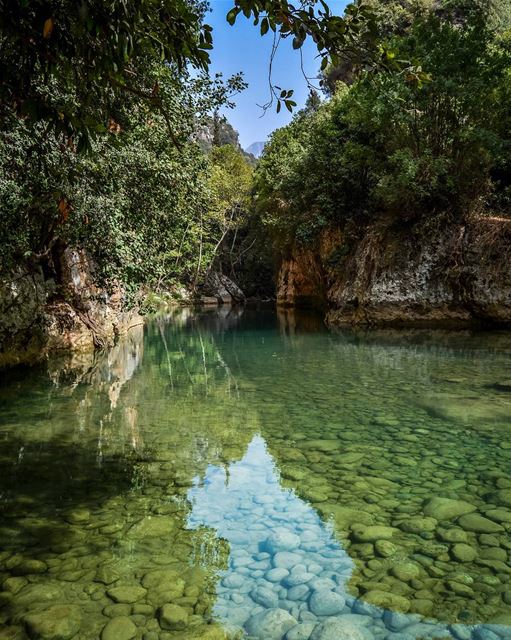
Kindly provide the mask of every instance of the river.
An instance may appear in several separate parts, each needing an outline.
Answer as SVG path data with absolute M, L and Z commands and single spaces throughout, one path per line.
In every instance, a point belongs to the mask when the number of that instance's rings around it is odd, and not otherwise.
M 511 334 L 421 331 L 328 331 L 317 317 L 282 311 L 219 308 L 199 313 L 185 308 L 150 320 L 106 352 L 53 358 L 41 366 L 2 373 L 0 392 L 0 638 L 143 640 L 249 638 L 268 640 L 408 640 L 423 638 L 494 640 L 511 636 Z

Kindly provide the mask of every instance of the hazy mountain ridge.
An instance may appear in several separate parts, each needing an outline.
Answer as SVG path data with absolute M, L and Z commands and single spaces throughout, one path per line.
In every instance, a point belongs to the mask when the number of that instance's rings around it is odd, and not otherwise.
M 253 143 L 246 148 L 245 152 L 252 155 L 256 158 L 260 158 L 263 152 L 266 142 L 260 141 Z

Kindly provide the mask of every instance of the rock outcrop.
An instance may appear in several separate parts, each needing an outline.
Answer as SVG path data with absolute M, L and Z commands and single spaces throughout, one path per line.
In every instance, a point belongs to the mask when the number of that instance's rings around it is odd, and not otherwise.
M 44 357 L 51 352 L 62 350 L 85 351 L 92 350 L 96 347 L 109 347 L 113 345 L 117 337 L 143 321 L 136 311 L 125 311 L 124 293 L 121 287 L 115 284 L 108 290 L 97 285 L 94 280 L 94 264 L 85 251 L 67 248 L 59 255 L 54 277 L 46 278 L 41 267 L 19 268 L 14 272 L 0 276 L 0 366 L 9 366 L 22 363 L 32 363 Z
M 202 300 L 206 304 L 242 304 L 245 300 L 245 295 L 238 285 L 225 275 L 216 271 L 211 271 L 207 276 L 201 288 Z
M 324 231 L 314 248 L 295 248 L 282 261 L 278 278 L 277 303 L 283 306 L 319 306 L 327 309 L 327 322 L 332 325 L 353 324 L 382 325 L 457 325 L 470 323 L 511 324 L 511 220 L 493 217 L 475 217 L 463 223 L 438 226 L 418 225 L 411 229 L 401 230 L 382 224 L 370 226 L 355 238 L 339 229 Z

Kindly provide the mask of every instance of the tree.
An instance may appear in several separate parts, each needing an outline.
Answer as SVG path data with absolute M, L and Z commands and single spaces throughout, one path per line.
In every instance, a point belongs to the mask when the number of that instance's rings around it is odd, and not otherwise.
M 14 113 L 35 122 L 45 122 L 47 127 L 68 138 L 75 137 L 80 146 L 86 148 L 91 138 L 105 131 L 113 102 L 131 93 L 156 110 L 164 110 L 158 83 L 148 84 L 143 69 L 159 61 L 176 67 L 178 72 L 190 65 L 200 70 L 207 70 L 209 62 L 208 50 L 212 48 L 212 28 L 202 21 L 206 5 L 202 0 L 87 0 L 76 2 L 71 0 L 0 0 L 0 77 L 0 116 L 2 123 Z M 307 37 L 312 37 L 326 62 L 328 54 L 335 60 L 343 51 L 359 51 L 361 59 L 371 60 L 376 52 L 375 27 L 371 11 L 359 0 L 347 6 L 345 17 L 335 16 L 323 0 L 308 0 L 296 7 L 286 0 L 236 0 L 236 4 L 226 17 L 232 25 L 240 13 L 253 18 L 263 34 L 278 31 L 278 38 L 293 36 L 293 47 L 300 48 Z M 276 97 L 278 109 L 283 101 L 289 109 L 293 107 L 292 92 L 281 90 Z
M 201 4 L 178 0 L 114 0 L 107 2 L 96 0 L 77 2 L 70 0 L 36 0 L 32 1 L 0 0 L 0 36 L 2 43 L 0 62 L 2 119 L 13 112 L 37 122 L 44 121 L 53 129 L 67 136 L 78 135 L 83 145 L 95 134 L 104 132 L 112 103 L 123 93 L 137 95 L 155 108 L 161 108 L 158 84 L 149 86 L 139 79 L 138 68 L 162 59 L 182 70 L 189 63 L 199 69 L 206 70 L 209 59 L 207 51 L 211 46 L 211 27 L 201 24 L 203 8 Z
M 263 221 L 275 239 L 285 245 L 297 240 L 305 242 L 316 240 L 320 229 L 332 225 L 361 226 L 378 219 L 404 225 L 429 218 L 450 216 L 461 220 L 472 213 L 488 210 L 489 206 L 509 211 L 511 176 L 509 164 L 511 101 L 509 77 L 511 73 L 511 41 L 508 33 L 496 28 L 492 16 L 484 6 L 452 4 L 442 10 L 418 15 L 406 31 L 391 36 L 391 46 L 404 60 L 416 55 L 431 74 L 427 82 L 421 84 L 408 82 L 403 72 L 359 74 L 350 86 L 340 83 L 333 97 L 314 113 L 298 113 L 289 126 L 274 133 L 256 170 L 256 200 Z

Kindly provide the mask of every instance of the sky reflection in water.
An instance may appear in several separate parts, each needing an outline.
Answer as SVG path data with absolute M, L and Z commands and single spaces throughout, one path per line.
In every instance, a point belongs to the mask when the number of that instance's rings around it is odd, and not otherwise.
M 230 545 L 229 569 L 220 572 L 213 615 L 234 632 L 238 630 L 263 640 L 297 639 L 332 640 L 340 627 L 317 626 L 335 618 L 357 640 L 385 639 L 394 640 L 452 637 L 461 640 L 494 640 L 511 637 L 511 628 L 503 625 L 447 625 L 416 615 L 396 613 L 370 605 L 350 595 L 348 584 L 354 568 L 353 561 L 336 538 L 332 526 L 323 522 L 313 508 L 292 490 L 281 487 L 279 473 L 262 437 L 254 436 L 243 458 L 226 468 L 210 465 L 203 480 L 198 479 L 188 493 L 192 508 L 188 521 L 188 528 L 210 527 Z M 263 612 L 277 609 L 285 610 L 301 626 L 292 628 L 288 617 L 280 615 L 290 623 L 280 627 L 274 623 L 280 618 L 270 618 L 265 626 Z

